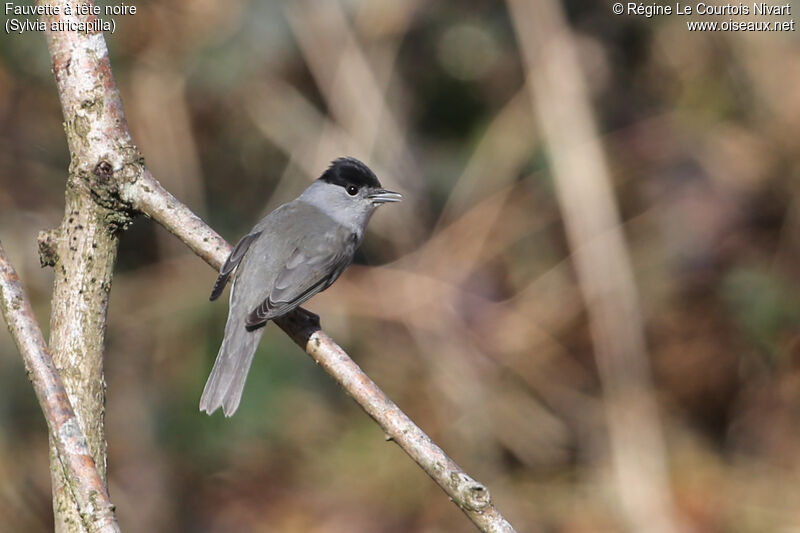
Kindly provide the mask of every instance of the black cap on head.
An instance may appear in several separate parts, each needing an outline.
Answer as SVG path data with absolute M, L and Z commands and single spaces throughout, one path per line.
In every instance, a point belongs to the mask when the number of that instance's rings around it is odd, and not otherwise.
M 322 175 L 319 179 L 326 182 L 346 188 L 352 184 L 360 189 L 361 187 L 380 188 L 381 185 L 376 176 L 363 162 L 351 157 L 342 157 L 333 161 L 329 167 Z

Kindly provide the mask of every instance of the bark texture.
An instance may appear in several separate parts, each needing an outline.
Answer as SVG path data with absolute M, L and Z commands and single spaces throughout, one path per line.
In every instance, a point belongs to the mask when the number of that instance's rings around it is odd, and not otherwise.
M 71 160 L 66 186 L 64 219 L 59 227 L 40 237 L 41 262 L 54 266 L 55 278 L 52 301 L 50 346 L 52 354 L 100 475 L 105 479 L 106 467 L 106 444 L 104 430 L 104 404 L 103 351 L 108 300 L 120 232 L 130 223 L 132 210 L 119 199 L 119 184 L 136 179 L 143 167 L 139 154 L 132 142 L 122 113 L 121 102 L 111 71 L 106 44 L 102 33 L 46 32 L 47 41 L 64 118 L 64 124 Z M 58 455 L 51 438 L 51 470 L 57 533 L 85 531 L 62 469 L 57 467 Z M 63 15 L 43 18 L 47 24 L 60 18 L 91 19 Z M 63 8 L 68 2 L 52 2 Z

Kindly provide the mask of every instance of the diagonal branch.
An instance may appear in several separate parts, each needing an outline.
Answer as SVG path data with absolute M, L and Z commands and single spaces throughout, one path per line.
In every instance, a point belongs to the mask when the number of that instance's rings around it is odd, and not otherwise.
M 318 317 L 302 309 L 276 321 L 278 325 L 345 389 L 348 393 L 384 430 L 388 439 L 395 441 L 450 497 L 482 532 L 511 533 L 515 530 L 492 504 L 488 489 L 468 475 L 407 416 L 361 369 L 348 355 L 345 351 L 320 329 Z
M 49 352 L 27 297 L 16 273 L 0 242 L 0 309 L 12 336 L 20 352 L 47 424 L 51 438 L 58 452 L 58 459 L 64 471 L 70 492 L 77 503 L 84 526 L 90 531 L 100 533 L 118 533 L 119 529 L 105 485 L 98 471 L 87 442 Z

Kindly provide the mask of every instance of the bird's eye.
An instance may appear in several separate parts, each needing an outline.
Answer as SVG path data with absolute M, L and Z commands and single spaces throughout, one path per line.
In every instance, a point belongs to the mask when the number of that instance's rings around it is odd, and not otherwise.
M 350 185 L 347 187 L 347 191 L 349 195 L 354 196 L 358 193 L 358 187 L 354 185 Z

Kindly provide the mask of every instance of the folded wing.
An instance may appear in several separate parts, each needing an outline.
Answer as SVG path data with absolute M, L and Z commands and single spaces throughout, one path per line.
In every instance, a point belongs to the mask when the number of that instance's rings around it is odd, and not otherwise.
M 331 285 L 347 267 L 351 263 L 355 249 L 355 240 L 339 231 L 331 231 L 321 234 L 307 235 L 289 257 L 274 283 L 267 297 L 247 316 L 246 327 L 251 330 L 260 327 L 271 319 L 284 315 Z

